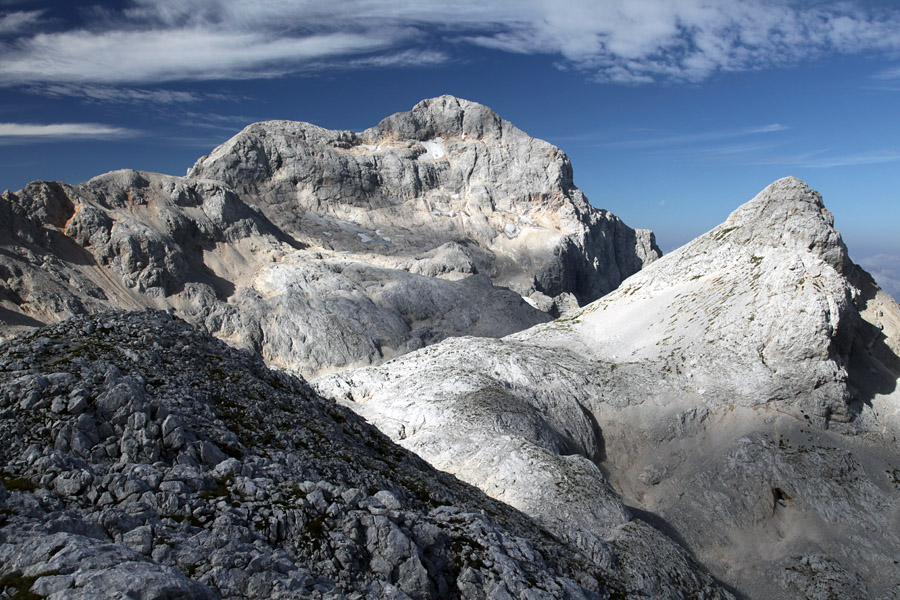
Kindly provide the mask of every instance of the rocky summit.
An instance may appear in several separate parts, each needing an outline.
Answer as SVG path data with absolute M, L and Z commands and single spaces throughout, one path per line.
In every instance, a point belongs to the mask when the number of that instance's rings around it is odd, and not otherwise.
M 458 338 L 380 365 L 318 379 L 318 389 L 357 411 L 406 448 L 526 513 L 586 553 L 596 543 L 632 544 L 631 532 L 650 525 L 667 534 L 743 598 L 895 598 L 900 591 L 900 536 L 900 454 L 895 443 L 900 429 L 900 307 L 851 261 L 820 195 L 795 178 L 775 182 L 713 230 L 627 279 L 617 290 L 567 316 L 499 340 Z M 666 541 L 659 541 L 653 550 L 666 553 Z
M 733 212 L 724 223 L 663 258 L 651 235 L 591 206 L 573 183 L 571 166 L 561 150 L 526 135 L 482 105 L 447 96 L 424 101 L 362 132 L 330 131 L 305 123 L 274 121 L 252 125 L 198 161 L 184 177 L 118 170 L 76 186 L 41 181 L 0 196 L 0 491 L 0 598 L 392 598 L 900 599 L 900 308 L 851 258 L 820 195 L 797 178 L 781 178 Z
M 106 309 L 174 308 L 178 315 L 229 342 L 259 352 L 270 364 L 312 375 L 346 367 L 370 365 L 455 335 L 502 336 L 538 324 L 600 297 L 660 255 L 650 231 L 631 229 L 610 213 L 593 208 L 573 182 L 570 160 L 558 148 L 529 136 L 481 105 L 448 96 L 424 101 L 362 133 L 326 130 L 307 123 L 277 121 L 253 124 L 197 162 L 185 178 L 132 171 L 110 172 L 77 186 L 38 181 L 0 198 L 0 337 L 75 315 Z

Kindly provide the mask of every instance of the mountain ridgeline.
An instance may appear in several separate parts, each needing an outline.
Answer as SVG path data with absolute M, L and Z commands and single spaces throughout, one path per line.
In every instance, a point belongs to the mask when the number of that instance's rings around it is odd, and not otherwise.
M 259 352 L 271 364 L 311 375 L 334 369 L 373 364 L 453 335 L 497 336 L 513 333 L 600 297 L 660 255 L 650 231 L 631 229 L 610 213 L 593 208 L 573 184 L 570 161 L 558 148 L 530 137 L 483 106 L 448 96 L 424 101 L 364 132 L 330 131 L 305 123 L 278 121 L 254 124 L 198 161 L 185 178 L 132 171 L 111 172 L 77 186 L 39 181 L 0 197 L 2 239 L 0 305 L 4 335 L 71 316 L 109 308 L 174 308 L 178 315 L 225 340 Z
M 56 598 L 648 598 L 761 599 L 900 598 L 900 391 L 900 307 L 852 260 L 820 195 L 795 177 L 778 180 L 733 212 L 723 224 L 663 258 L 652 236 L 591 205 L 574 184 L 571 165 L 560 149 L 525 134 L 482 105 L 443 95 L 360 132 L 336 131 L 284 120 L 253 124 L 196 162 L 184 177 L 118 170 L 77 185 L 38 182 L 0 196 L 0 455 L 0 593 Z
M 900 420 L 900 307 L 850 260 L 820 196 L 794 177 L 777 181 L 731 215 L 725 223 L 640 271 L 610 294 L 558 320 L 500 339 L 454 339 L 379 366 L 332 375 L 315 382 L 320 391 L 357 411 L 406 448 L 524 512 L 587 553 L 596 543 L 591 534 L 620 548 L 620 536 L 637 522 L 649 523 L 670 536 L 740 595 L 749 598 L 885 598 L 899 589 L 900 457 L 896 444 Z M 578 481 L 574 490 L 559 483 Z

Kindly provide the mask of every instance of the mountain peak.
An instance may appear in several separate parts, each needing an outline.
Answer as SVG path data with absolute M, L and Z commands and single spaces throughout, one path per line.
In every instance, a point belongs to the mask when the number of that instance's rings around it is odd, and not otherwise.
M 479 139 L 486 137 L 500 137 L 508 131 L 520 132 L 513 125 L 502 119 L 490 108 L 481 104 L 449 95 L 422 100 L 416 104 L 411 111 L 396 113 L 384 119 L 376 127 L 366 131 L 376 139 L 384 138 L 422 140 L 432 139 L 438 137 L 468 137 Z
M 344 373 L 315 383 L 428 460 L 538 518 L 554 533 L 590 551 L 580 527 L 622 548 L 623 506 L 641 521 L 665 524 L 692 553 L 745 598 L 822 598 L 821 581 L 841 581 L 829 593 L 834 597 L 881 598 L 898 578 L 897 566 L 884 573 L 899 550 L 887 516 L 897 503 L 898 361 L 900 310 L 852 263 L 819 194 L 791 176 L 774 182 L 713 230 L 629 277 L 614 291 L 577 312 L 499 340 L 458 338 L 370 369 Z M 865 536 L 866 551 L 849 550 L 854 536 Z M 582 466 L 589 460 L 604 462 L 591 474 Z
M 557 322 L 517 334 L 542 343 L 569 346 L 578 338 L 583 352 L 604 361 L 654 364 L 659 372 L 683 372 L 672 380 L 705 397 L 728 398 L 728 402 L 751 405 L 779 401 L 785 410 L 805 414 L 823 424 L 833 418 L 847 420 L 850 397 L 845 364 L 860 319 L 853 301 L 858 292 L 848 277 L 852 270 L 845 246 L 820 195 L 795 177 L 779 179 L 732 213 L 724 223 L 638 272 L 611 293 L 585 308 L 569 322 Z
M 803 252 L 807 251 L 819 257 L 841 273 L 846 272 L 849 262 L 847 250 L 840 235 L 834 228 L 834 220 L 831 213 L 824 205 L 821 195 L 797 177 L 785 177 L 774 182 L 761 191 L 757 196 L 734 211 L 723 224 L 707 234 L 717 240 L 727 232 L 736 231 L 730 237 L 732 241 L 742 241 L 755 246 L 784 247 Z
M 356 364 L 370 364 L 455 334 L 501 336 L 549 319 L 576 302 L 586 303 L 605 293 L 659 255 L 649 231 L 634 231 L 609 213 L 592 207 L 574 185 L 569 158 L 549 143 L 529 137 L 485 106 L 449 96 L 428 99 L 366 131 L 329 130 L 303 122 L 269 121 L 251 125 L 198 161 L 185 178 L 126 171 L 114 172 L 65 189 L 36 184 L 22 193 L 0 197 L 0 214 L 16 215 L 31 225 L 9 229 L 4 241 L 25 242 L 14 230 L 27 231 L 45 253 L 82 257 L 76 273 L 65 260 L 54 271 L 0 256 L 0 272 L 37 272 L 0 287 L 0 307 L 45 322 L 99 305 L 171 307 L 229 340 L 261 351 L 270 363 L 311 373 Z M 33 300 L 59 286 L 81 300 L 63 305 Z M 47 238 L 43 226 L 54 226 L 55 237 Z M 90 279 L 73 291 L 69 282 Z M 17 316 L 23 328 L 34 322 Z

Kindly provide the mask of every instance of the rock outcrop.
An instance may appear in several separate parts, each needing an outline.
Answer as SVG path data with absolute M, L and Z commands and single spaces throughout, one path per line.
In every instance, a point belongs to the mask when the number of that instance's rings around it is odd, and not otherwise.
M 94 598 L 461 598 L 600 599 L 618 597 L 673 597 L 730 598 L 682 552 L 662 563 L 655 548 L 602 546 L 594 559 L 553 538 L 527 516 L 434 469 L 346 409 L 318 397 L 302 380 L 268 369 L 256 356 L 234 349 L 164 312 L 147 311 L 72 318 L 0 346 L 0 586 L 3 597 Z
M 650 232 L 630 229 L 610 213 L 592 208 L 573 183 L 570 162 L 559 149 L 526 135 L 481 105 L 449 97 L 420 102 L 410 113 L 401 113 L 364 132 L 329 131 L 309 124 L 280 121 L 252 125 L 199 161 L 186 177 L 117 170 L 76 186 L 39 181 L 0 196 L 0 337 L 74 315 L 110 308 L 169 308 L 231 343 L 260 352 L 270 364 L 309 374 L 370 364 L 458 335 L 502 336 L 527 328 L 600 296 L 659 255 Z
M 555 146 L 527 135 L 483 105 L 449 96 L 420 101 L 410 112 L 396 114 L 364 132 L 330 131 L 305 123 L 278 121 L 254 124 L 197 162 L 188 176 L 225 182 L 243 197 L 256 198 L 262 211 L 285 231 L 313 231 L 328 236 L 333 248 L 395 257 L 414 251 L 417 257 L 445 242 L 467 242 L 441 269 L 452 271 L 462 261 L 462 275 L 474 268 L 524 296 L 536 293 L 551 297 L 572 293 L 583 304 L 602 296 L 660 254 L 650 231 L 630 229 L 609 212 L 593 208 L 573 182 L 572 168 L 567 156 Z
M 621 547 L 639 543 L 632 532 L 650 524 L 677 540 L 717 577 L 748 598 L 894 597 L 900 583 L 898 520 L 900 513 L 897 437 L 900 432 L 900 308 L 851 260 L 819 195 L 796 178 L 780 179 L 732 214 L 725 223 L 626 280 L 617 290 L 572 314 L 499 340 L 457 338 L 374 367 L 318 379 L 317 388 L 357 411 L 403 446 L 539 520 L 544 526 L 588 552 L 597 539 Z M 668 552 L 665 540 L 655 543 L 655 552 Z

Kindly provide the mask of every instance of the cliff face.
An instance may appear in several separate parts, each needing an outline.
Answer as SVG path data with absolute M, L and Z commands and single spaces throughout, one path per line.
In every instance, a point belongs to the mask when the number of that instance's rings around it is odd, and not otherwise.
M 851 262 L 820 196 L 796 178 L 785 178 L 772 184 L 718 227 L 627 279 L 617 290 L 572 314 L 499 340 L 455 339 L 374 368 L 351 371 L 317 381 L 319 389 L 362 414 L 406 448 L 540 520 L 559 536 L 590 550 L 592 535 L 621 547 L 625 528 L 645 521 L 672 535 L 720 579 L 750 598 L 882 597 L 892 592 L 900 578 L 895 560 L 900 544 L 894 532 L 900 509 L 896 437 L 900 431 L 900 358 L 900 308 Z
M 561 150 L 526 135 L 485 107 L 449 96 L 423 102 L 362 133 L 325 130 L 305 123 L 273 122 L 254 124 L 197 162 L 186 178 L 119 170 L 76 186 L 38 182 L 0 197 L 3 233 L 0 260 L 0 336 L 102 308 L 168 308 L 230 342 L 260 352 L 269 363 L 309 374 L 378 362 L 454 335 L 503 336 L 544 321 L 613 289 L 624 278 L 659 256 L 650 232 L 630 229 L 609 213 L 592 208 L 572 182 L 571 166 Z
M 258 198 L 263 211 L 279 225 L 300 222 L 296 229 L 309 229 L 303 221 L 306 212 L 358 225 L 372 240 L 365 249 L 390 256 L 410 247 L 434 248 L 437 241 L 467 241 L 488 252 L 471 259 L 495 281 L 527 296 L 535 292 L 552 297 L 565 293 L 574 294 L 583 305 L 614 289 L 623 279 L 660 255 L 650 231 L 630 229 L 608 212 L 592 208 L 574 184 L 571 163 L 557 147 L 531 137 L 483 105 L 448 96 L 422 101 L 409 112 L 396 114 L 361 133 L 325 130 L 308 124 L 278 121 L 254 124 L 197 162 L 187 175 L 226 182 L 243 196 Z M 338 230 L 323 223 L 336 247 L 353 250 L 360 248 L 359 232 Z

